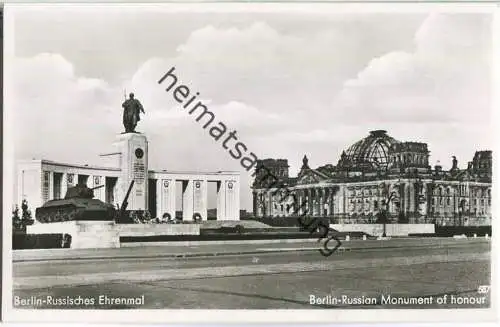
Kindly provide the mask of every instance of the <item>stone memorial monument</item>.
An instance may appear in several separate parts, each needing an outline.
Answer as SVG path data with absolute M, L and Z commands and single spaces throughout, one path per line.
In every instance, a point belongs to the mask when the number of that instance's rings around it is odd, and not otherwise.
M 145 113 L 143 106 L 138 100 L 134 98 L 134 94 L 130 93 L 129 98 L 122 104 L 123 110 L 123 123 L 125 131 L 117 136 L 117 141 L 114 145 L 118 148 L 119 156 L 119 167 L 121 170 L 121 175 L 118 181 L 118 198 L 123 199 L 132 180 L 135 180 L 134 185 L 128 201 L 128 210 L 147 210 L 148 196 L 148 142 L 145 135 L 135 131 L 137 124 L 140 120 L 140 112 Z
M 113 152 L 101 155 L 112 159 L 112 166 L 93 167 L 78 165 L 72 166 L 62 165 L 52 162 L 28 162 L 21 168 L 22 196 L 33 194 L 32 200 L 43 199 L 43 204 L 36 209 L 36 223 L 28 227 L 28 234 L 63 234 L 64 245 L 73 248 L 107 248 L 120 247 L 120 237 L 128 237 L 160 235 L 200 235 L 200 224 L 160 224 L 159 217 L 175 219 L 177 210 L 182 209 L 182 220 L 198 223 L 208 219 L 207 196 L 209 182 L 217 188 L 217 220 L 239 220 L 239 173 L 224 171 L 212 172 L 196 172 L 148 171 L 148 138 L 136 129 L 141 114 L 146 112 L 132 92 L 122 105 L 124 131 L 116 136 Z M 176 191 L 182 192 L 182 207 L 176 208 Z M 61 199 L 61 193 L 66 191 L 65 199 Z M 40 185 L 31 191 L 30 185 Z M 33 176 L 30 180 L 24 176 Z

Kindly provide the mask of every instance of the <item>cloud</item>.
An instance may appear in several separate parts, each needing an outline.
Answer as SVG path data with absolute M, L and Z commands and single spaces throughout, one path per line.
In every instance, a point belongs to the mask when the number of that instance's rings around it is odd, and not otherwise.
M 238 137 L 259 157 L 289 158 L 292 176 L 300 167 L 302 155 L 308 154 L 312 167 L 336 162 L 342 150 L 368 134 L 369 130 L 383 128 L 396 139 L 428 142 L 434 160 L 445 160 L 452 154 L 457 154 L 461 162 L 469 160 L 479 143 L 483 149 L 491 145 L 489 122 L 490 17 L 486 15 L 453 15 L 430 15 L 414 33 L 413 49 L 394 46 L 388 51 L 372 50 L 371 45 L 366 45 L 368 32 L 362 29 L 330 27 L 295 33 L 279 30 L 268 22 L 260 21 L 237 27 L 206 26 L 193 30 L 178 46 L 174 56 L 162 56 L 161 52 L 138 65 L 135 73 L 121 83 L 78 74 L 73 63 L 59 53 L 45 53 L 15 60 L 10 96 L 15 120 L 16 158 L 46 157 L 57 161 L 99 163 L 98 154 L 109 150 L 116 134 L 122 131 L 122 104 L 124 93 L 134 92 L 146 110 L 137 130 L 147 133 L 150 143 L 150 168 L 182 170 L 238 170 L 242 172 L 242 185 L 251 183 L 247 173 L 172 96 L 172 91 L 166 93 L 167 81 L 158 86 L 158 80 L 174 66 L 178 85 L 183 84 L 216 114 L 217 119 L 238 132 Z M 250 194 L 242 191 L 243 207 L 251 208 Z M 373 40 L 390 39 L 374 36 Z
M 205 96 L 215 99 L 220 103 L 229 102 L 234 100 L 252 104 L 258 107 L 266 107 L 274 112 L 285 112 L 314 107 L 314 103 L 329 97 L 329 88 L 341 84 L 343 74 L 355 65 L 352 61 L 352 53 L 357 47 L 356 42 L 344 37 L 340 30 L 332 28 L 303 35 L 281 33 L 265 22 L 255 22 L 245 27 L 221 28 L 210 25 L 192 32 L 185 42 L 177 47 L 177 56 L 172 60 L 180 74 L 184 75 L 185 82 L 202 91 Z
M 12 81 L 9 95 L 14 99 L 12 108 L 15 124 L 15 150 L 18 157 L 47 157 L 56 152 L 62 160 L 86 160 L 80 154 L 88 154 L 87 149 L 92 148 L 97 149 L 102 142 L 102 136 L 113 124 L 112 89 L 106 82 L 101 80 L 75 76 L 73 65 L 60 55 L 44 53 L 31 58 L 14 59 Z
M 147 133 L 150 144 L 150 168 L 158 169 L 208 171 L 229 170 L 241 171 L 243 188 L 250 184 L 248 173 L 208 133 L 193 117 L 174 100 L 171 92 L 167 93 L 157 82 L 169 66 L 168 60 L 153 58 L 145 62 L 130 79 L 122 85 L 109 86 L 105 81 L 76 75 L 73 65 L 59 54 L 41 54 L 33 57 L 16 59 L 13 64 L 12 98 L 15 126 L 16 159 L 42 158 L 65 162 L 76 163 L 102 164 L 98 154 L 110 151 L 115 135 L 122 131 L 121 123 L 123 90 L 134 91 L 145 107 L 146 112 L 137 129 Z M 286 124 L 278 114 L 264 112 L 251 105 L 239 101 L 217 104 L 210 99 L 199 98 L 216 114 L 217 119 L 227 125 L 229 130 L 237 130 L 239 139 L 248 145 L 249 149 L 259 153 L 258 148 L 251 149 L 251 136 Z M 248 194 L 243 194 L 246 206 L 250 204 Z
M 489 52 L 490 19 L 486 15 L 484 18 L 472 15 L 454 15 L 432 14 L 423 23 L 415 35 L 415 51 L 411 52 L 398 51 L 387 53 L 370 61 L 366 67 L 358 73 L 356 77 L 345 82 L 333 104 L 337 119 L 348 122 L 412 122 L 416 123 L 443 122 L 484 123 L 488 121 L 490 90 L 489 72 L 491 67 Z M 484 114 L 478 115 L 478 110 Z

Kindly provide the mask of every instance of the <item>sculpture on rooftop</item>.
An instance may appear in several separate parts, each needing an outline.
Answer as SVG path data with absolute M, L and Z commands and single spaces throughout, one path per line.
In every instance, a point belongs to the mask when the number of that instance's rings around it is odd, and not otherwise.
M 303 160 L 302 158 L 303 164 L 302 168 L 309 168 L 308 163 L 308 159 L 306 155 L 304 155 Z
M 456 156 L 452 156 L 452 166 L 451 170 L 453 171 L 458 169 L 458 159 L 457 161 Z

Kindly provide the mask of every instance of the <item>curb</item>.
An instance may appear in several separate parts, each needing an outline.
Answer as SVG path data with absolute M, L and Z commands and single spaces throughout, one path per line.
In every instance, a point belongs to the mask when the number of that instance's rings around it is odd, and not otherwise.
M 220 252 L 180 253 L 176 253 L 153 255 L 149 256 L 145 255 L 117 256 L 97 256 L 87 257 L 67 258 L 27 259 L 13 260 L 13 263 L 20 262 L 37 262 L 60 261 L 72 260 L 70 261 L 88 260 L 124 259 L 153 258 L 184 258 L 207 257 L 252 254 L 276 253 L 287 252 L 302 252 L 317 251 L 321 248 L 318 244 L 318 247 L 313 249 L 309 248 L 299 249 L 295 248 L 289 249 L 250 250 L 246 251 Z M 427 248 L 427 245 L 413 245 L 409 246 L 399 245 L 399 246 L 369 247 L 347 248 L 343 245 L 333 253 L 338 253 L 368 250 L 378 250 L 404 248 L 412 249 L 419 248 Z
M 308 248 L 302 249 L 296 249 L 296 248 L 288 250 L 284 249 L 274 250 L 253 250 L 249 251 L 221 252 L 211 252 L 189 253 L 181 253 L 175 254 L 175 253 L 155 255 L 139 255 L 107 257 L 103 256 L 86 257 L 64 258 L 48 258 L 40 259 L 36 258 L 30 259 L 23 259 L 13 260 L 13 263 L 20 262 L 36 262 L 59 261 L 63 261 L 70 260 L 72 261 L 89 260 L 123 259 L 155 258 L 180 258 L 203 257 L 225 256 L 232 255 L 255 254 L 269 253 L 290 252 L 295 252 L 316 251 L 320 248 L 316 249 L 312 249 Z

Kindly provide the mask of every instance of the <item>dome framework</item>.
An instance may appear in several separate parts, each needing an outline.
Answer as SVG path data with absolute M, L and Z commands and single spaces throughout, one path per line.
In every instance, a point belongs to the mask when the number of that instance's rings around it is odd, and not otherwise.
M 386 130 L 376 130 L 370 132 L 369 136 L 366 137 L 350 146 L 345 153 L 346 155 L 345 160 L 351 163 L 351 168 L 368 169 L 387 169 L 389 162 L 389 148 L 394 144 L 400 142 L 386 134 Z

